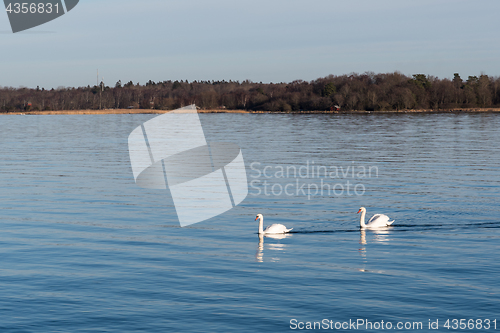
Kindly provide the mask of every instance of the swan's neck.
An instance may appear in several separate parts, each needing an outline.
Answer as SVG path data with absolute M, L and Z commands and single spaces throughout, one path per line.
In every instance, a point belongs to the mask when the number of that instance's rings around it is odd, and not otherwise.
M 263 218 L 262 215 L 259 219 L 259 234 L 263 234 Z
M 360 226 L 361 228 L 365 228 L 366 227 L 365 220 L 366 211 L 363 210 L 361 213 L 360 220 Z

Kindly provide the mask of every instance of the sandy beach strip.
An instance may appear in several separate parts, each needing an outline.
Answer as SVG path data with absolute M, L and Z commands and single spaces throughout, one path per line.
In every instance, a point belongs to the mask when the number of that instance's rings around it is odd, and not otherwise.
M 471 113 L 500 112 L 500 108 L 459 108 L 455 109 L 441 109 L 437 110 L 429 109 L 407 110 L 367 111 L 363 110 L 343 111 L 294 111 L 290 112 L 272 111 L 258 111 L 236 110 L 217 109 L 211 110 L 198 110 L 198 113 L 267 113 L 290 114 L 366 114 L 389 113 L 461 113 L 459 112 Z M 104 109 L 100 110 L 71 110 L 49 111 L 37 111 L 15 112 L 4 112 L 0 113 L 4 115 L 89 115 L 112 114 L 162 114 L 170 112 L 172 110 L 136 109 Z

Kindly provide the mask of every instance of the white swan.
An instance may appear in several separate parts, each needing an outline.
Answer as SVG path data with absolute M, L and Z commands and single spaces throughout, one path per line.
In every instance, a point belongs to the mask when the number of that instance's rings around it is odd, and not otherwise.
M 364 207 L 361 207 L 358 212 L 358 213 L 362 212 L 360 219 L 360 226 L 363 230 L 365 228 L 370 229 L 381 228 L 389 226 L 394 222 L 394 220 L 390 221 L 388 216 L 383 214 L 376 214 L 371 217 L 367 224 L 365 224 L 365 220 L 366 210 Z
M 292 230 L 294 228 L 288 229 L 283 225 L 281 224 L 273 224 L 269 226 L 264 230 L 263 227 L 263 216 L 262 214 L 258 214 L 255 220 L 259 219 L 259 234 L 281 234 L 286 233 Z

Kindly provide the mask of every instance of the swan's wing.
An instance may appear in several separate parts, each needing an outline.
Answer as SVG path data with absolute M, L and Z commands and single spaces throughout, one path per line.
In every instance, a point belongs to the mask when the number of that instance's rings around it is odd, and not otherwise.
M 264 233 L 273 233 L 277 234 L 281 233 L 285 233 L 289 231 L 284 225 L 280 224 L 275 224 L 268 226 L 264 231 Z
M 371 217 L 367 224 L 368 227 L 373 227 L 371 228 L 378 227 L 382 227 L 390 225 L 395 221 L 389 221 L 389 217 L 387 215 L 381 214 L 375 214 L 375 215 Z
M 381 221 L 384 220 L 389 220 L 389 217 L 387 215 L 381 214 L 376 214 L 372 216 L 368 222 L 368 224 L 372 223 L 379 220 Z

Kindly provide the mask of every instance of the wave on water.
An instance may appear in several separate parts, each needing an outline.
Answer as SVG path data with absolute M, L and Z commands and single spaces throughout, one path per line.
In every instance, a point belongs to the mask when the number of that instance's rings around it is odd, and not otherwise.
M 413 224 L 393 225 L 389 227 L 376 229 L 363 229 L 369 231 L 385 231 L 404 232 L 415 231 L 438 230 L 468 229 L 483 228 L 500 228 L 500 221 L 496 222 L 488 222 L 468 223 L 450 224 L 452 223 L 434 224 Z M 359 227 L 352 229 L 326 229 L 314 230 L 302 229 L 294 230 L 288 233 L 295 234 L 306 234 L 329 233 L 341 233 L 358 232 L 361 230 Z

